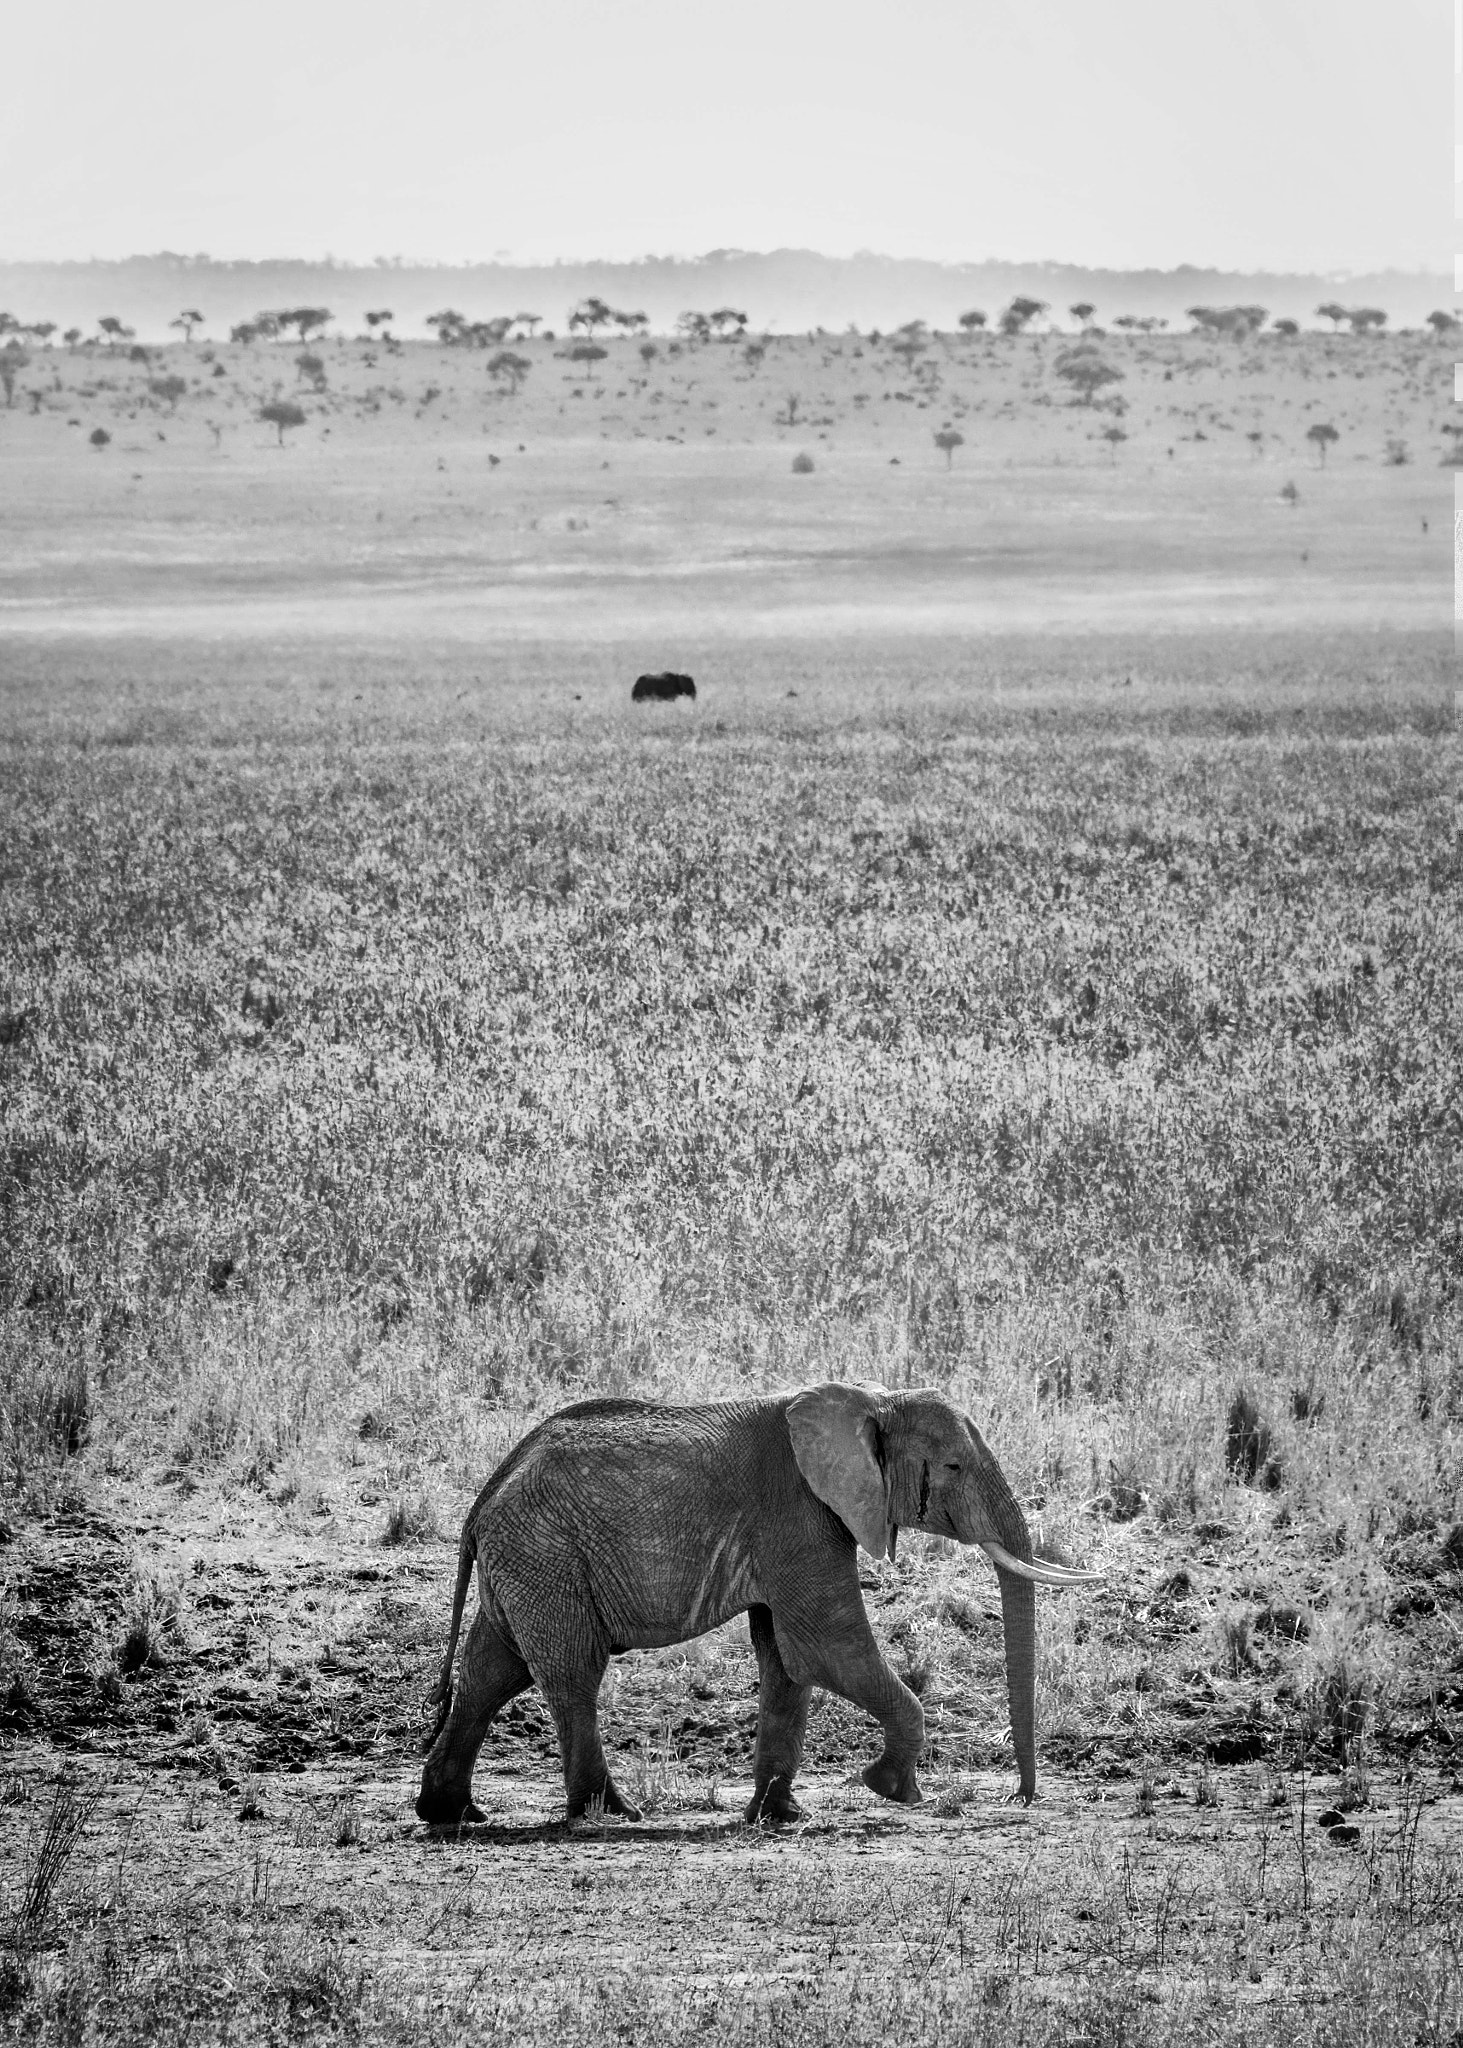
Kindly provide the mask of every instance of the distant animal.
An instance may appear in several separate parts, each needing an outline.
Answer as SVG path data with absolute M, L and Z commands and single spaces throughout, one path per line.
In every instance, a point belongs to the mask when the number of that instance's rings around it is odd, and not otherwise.
M 639 675 L 632 688 L 632 702 L 669 701 L 682 697 L 694 700 L 696 696 L 695 684 L 691 676 L 675 672 L 663 671 Z

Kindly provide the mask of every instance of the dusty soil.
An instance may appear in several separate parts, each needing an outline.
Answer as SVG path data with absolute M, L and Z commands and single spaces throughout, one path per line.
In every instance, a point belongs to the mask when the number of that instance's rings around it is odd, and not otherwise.
M 24 1676 L 0 1707 L 7 1825 L 0 1833 L 0 1887 L 14 1906 L 26 1886 L 57 1780 L 68 1773 L 98 1796 L 58 1896 L 76 1926 L 163 1926 L 184 1909 L 219 1931 L 250 1915 L 331 1945 L 387 2005 L 581 1999 L 588 1975 L 649 2003 L 809 1992 L 851 2000 L 865 1980 L 894 1983 L 935 1970 L 974 1973 L 992 1998 L 1067 1998 L 1101 1968 L 1139 1971 L 1145 1996 L 1169 1998 L 1208 1982 L 1221 1949 L 1239 1999 L 1289 1998 L 1303 1967 L 1337 1980 L 1308 1942 L 1410 1884 L 1431 1899 L 1454 1884 L 1463 1838 L 1463 1675 L 1442 1676 L 1459 1590 L 1446 1558 L 1393 1555 L 1395 1627 L 1414 1674 L 1372 1759 L 1365 1803 L 1324 1754 L 1305 1756 L 1284 1703 L 1280 1656 L 1230 1687 L 1194 1658 L 1218 1588 L 1241 1586 L 1262 1550 L 1260 1531 L 1210 1529 L 1184 1539 L 1115 1529 L 1104 1545 L 1111 1577 L 1076 1624 L 1148 1663 L 1151 1690 L 1129 1684 L 1089 1726 L 1046 1726 L 1038 1805 L 1014 1807 L 1000 1737 L 999 1622 L 979 1571 L 957 1553 L 913 1546 L 898 1566 L 868 1567 L 865 1598 L 896 1663 L 918 1619 L 953 1611 L 978 1654 L 963 1682 L 925 1670 L 931 1737 L 920 1810 L 888 1808 L 856 1781 L 874 1731 L 837 1701 L 815 1713 L 804 1785 L 808 1822 L 787 1831 L 743 1827 L 755 1707 L 755 1667 L 737 1627 L 681 1650 L 623 1658 L 606 1684 L 607 1742 L 648 1815 L 642 1823 L 565 1824 L 554 1735 L 535 1693 L 518 1700 L 488 1737 L 476 1782 L 487 1825 L 436 1835 L 412 1816 L 423 1715 L 446 1620 L 453 1546 L 382 1544 L 380 1496 L 368 1470 L 305 1521 L 248 1489 L 194 1491 L 165 1474 L 99 1483 L 96 1500 L 13 1534 L 2 1553 L 7 1618 L 25 1653 Z

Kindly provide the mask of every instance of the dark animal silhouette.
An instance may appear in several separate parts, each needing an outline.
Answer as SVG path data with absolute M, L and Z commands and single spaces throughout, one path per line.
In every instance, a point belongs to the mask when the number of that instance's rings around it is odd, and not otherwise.
M 633 686 L 631 699 L 636 702 L 669 701 L 682 697 L 695 700 L 696 688 L 691 676 L 674 672 L 664 671 L 639 675 Z

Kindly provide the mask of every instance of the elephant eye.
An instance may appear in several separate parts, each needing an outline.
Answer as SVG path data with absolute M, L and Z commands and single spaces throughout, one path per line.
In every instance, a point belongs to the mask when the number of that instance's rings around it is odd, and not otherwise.
M 961 1465 L 959 1461 L 948 1461 L 945 1466 L 945 1470 L 950 1473 L 959 1474 L 962 1469 Z

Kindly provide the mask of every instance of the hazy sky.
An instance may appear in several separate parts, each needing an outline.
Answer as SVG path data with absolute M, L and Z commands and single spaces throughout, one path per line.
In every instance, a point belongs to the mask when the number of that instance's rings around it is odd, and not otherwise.
M 113 256 L 164 249 L 227 256 L 614 257 L 792 245 L 960 259 L 1060 259 L 1105 266 L 1452 267 L 1453 15 L 1443 0 L 825 0 L 258 0 L 225 8 L 216 0 L 38 0 L 7 19 L 0 91 L 0 258 Z

